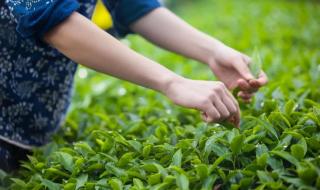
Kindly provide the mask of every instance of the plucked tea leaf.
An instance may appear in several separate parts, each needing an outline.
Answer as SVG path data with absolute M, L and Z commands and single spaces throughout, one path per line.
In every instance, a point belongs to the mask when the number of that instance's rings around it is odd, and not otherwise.
M 258 78 L 261 71 L 262 64 L 262 60 L 259 52 L 257 48 L 256 47 L 252 55 L 250 64 L 249 65 L 250 70 L 252 74 L 255 78 Z

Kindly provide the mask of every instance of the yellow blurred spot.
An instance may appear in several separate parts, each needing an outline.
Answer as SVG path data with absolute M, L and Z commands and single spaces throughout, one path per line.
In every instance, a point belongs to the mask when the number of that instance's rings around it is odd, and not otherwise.
M 113 24 L 112 18 L 109 11 L 107 9 L 103 3 L 102 0 L 98 0 L 92 17 L 92 21 L 98 26 L 103 29 L 106 30 L 111 28 Z

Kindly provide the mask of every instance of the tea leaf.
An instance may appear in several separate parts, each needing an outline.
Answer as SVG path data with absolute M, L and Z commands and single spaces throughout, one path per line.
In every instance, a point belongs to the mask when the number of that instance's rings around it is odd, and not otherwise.
M 57 152 L 56 154 L 58 158 L 60 163 L 62 164 L 65 169 L 71 172 L 73 171 L 73 158 L 70 154 L 63 152 Z
M 113 178 L 108 181 L 108 182 L 112 188 L 114 190 L 123 190 L 123 184 L 122 183 L 119 179 Z
M 76 179 L 76 190 L 77 190 L 82 187 L 84 187 L 84 186 L 88 179 L 88 175 L 86 174 L 84 174 L 80 176 Z
M 250 70 L 252 74 L 255 78 L 258 78 L 261 71 L 262 63 L 261 57 L 259 52 L 257 48 L 256 47 L 252 55 L 250 64 L 249 65 Z
M 239 154 L 240 151 L 244 142 L 245 137 L 243 136 L 245 135 L 239 135 L 233 138 L 231 143 L 230 146 L 231 149 L 234 154 Z
M 187 177 L 183 174 L 178 174 L 176 179 L 178 188 L 182 190 L 189 190 L 189 181 Z
M 299 164 L 298 160 L 294 157 L 292 156 L 288 153 L 284 151 L 271 151 L 271 153 L 276 155 L 282 158 L 295 165 L 295 166 L 299 166 Z
M 274 182 L 273 178 L 270 176 L 269 175 L 267 172 L 261 171 L 257 171 L 257 176 L 258 176 L 260 181 L 263 183 Z
M 181 149 L 179 149 L 173 156 L 172 161 L 172 165 L 175 166 L 181 167 L 182 155 Z

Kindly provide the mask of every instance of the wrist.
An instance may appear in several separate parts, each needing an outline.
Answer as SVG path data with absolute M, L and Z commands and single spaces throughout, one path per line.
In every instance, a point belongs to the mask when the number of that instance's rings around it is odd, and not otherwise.
M 200 53 L 201 51 L 202 53 L 202 59 L 201 61 L 205 64 L 209 65 L 214 61 L 217 56 L 216 55 L 218 51 L 218 50 L 223 44 L 219 41 L 216 39 L 210 37 L 210 38 L 206 40 L 205 39 L 206 43 L 203 43 L 199 44 Z
M 185 78 L 174 73 L 172 75 L 165 77 L 164 77 L 160 86 L 160 90 L 159 91 L 166 96 L 168 96 L 170 90 L 175 84 L 183 82 L 185 79 Z

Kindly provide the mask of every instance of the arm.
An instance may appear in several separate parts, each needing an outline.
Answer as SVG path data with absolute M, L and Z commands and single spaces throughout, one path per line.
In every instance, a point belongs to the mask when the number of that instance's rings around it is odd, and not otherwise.
M 70 17 L 50 31 L 45 36 L 45 41 L 52 45 L 64 54 L 75 61 L 98 71 L 156 90 L 166 95 L 175 103 L 182 106 L 199 110 L 209 116 L 205 119 L 210 122 L 228 119 L 232 120 L 237 126 L 239 123 L 239 108 L 237 103 L 230 94 L 222 83 L 205 81 L 195 81 L 183 78 L 177 75 L 161 65 L 154 62 L 136 53 L 125 46 L 108 34 L 97 27 L 84 17 L 77 13 L 73 13 Z
M 213 72 L 220 80 L 226 84 L 229 89 L 233 89 L 239 86 L 242 91 L 240 95 L 244 99 L 250 99 L 252 94 L 250 94 L 266 83 L 267 79 L 263 71 L 259 79 L 255 80 L 248 67 L 249 61 L 250 59 L 245 55 L 225 45 L 219 41 L 197 30 L 182 20 L 165 8 L 158 8 L 132 24 L 131 29 L 156 44 L 166 49 L 176 52 L 185 56 L 199 61 L 209 65 Z

